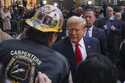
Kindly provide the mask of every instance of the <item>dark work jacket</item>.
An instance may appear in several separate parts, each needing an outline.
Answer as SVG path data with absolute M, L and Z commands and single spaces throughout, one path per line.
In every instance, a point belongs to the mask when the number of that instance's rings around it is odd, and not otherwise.
M 2 74 L 2 78 L 3 78 L 5 74 L 5 78 L 14 79 L 18 80 L 21 83 L 31 83 L 33 82 L 29 79 L 34 79 L 35 76 L 37 71 L 41 71 L 43 73 L 47 74 L 47 75 L 52 81 L 52 83 L 67 83 L 68 73 L 68 65 L 66 59 L 59 53 L 45 46 L 38 43 L 34 42 L 30 40 L 9 40 L 0 44 L 0 63 L 3 67 L 2 66 L 3 71 L 1 72 Z M 18 71 L 22 69 L 23 71 Z

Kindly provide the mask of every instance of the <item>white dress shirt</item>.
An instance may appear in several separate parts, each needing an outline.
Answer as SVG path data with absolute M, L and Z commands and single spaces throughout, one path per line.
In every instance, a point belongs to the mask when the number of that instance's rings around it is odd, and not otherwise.
M 82 58 L 83 62 L 87 57 L 87 54 L 84 41 L 83 38 L 79 41 L 79 47 L 82 54 Z M 73 49 L 74 53 L 75 51 L 75 43 L 72 43 Z
M 92 26 L 89 28 L 88 29 L 86 33 L 87 34 L 88 32 L 88 37 L 92 37 L 92 33 L 93 29 L 94 26 Z

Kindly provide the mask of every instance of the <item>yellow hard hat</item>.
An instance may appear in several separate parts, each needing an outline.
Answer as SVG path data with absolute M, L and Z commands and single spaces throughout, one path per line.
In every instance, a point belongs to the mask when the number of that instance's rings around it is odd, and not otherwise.
M 61 10 L 56 7 L 52 5 L 46 5 L 41 7 L 36 11 L 36 12 L 34 16 L 31 18 L 26 20 L 26 23 L 32 27 L 40 31 L 45 32 L 61 32 L 62 30 L 63 20 L 63 16 Z

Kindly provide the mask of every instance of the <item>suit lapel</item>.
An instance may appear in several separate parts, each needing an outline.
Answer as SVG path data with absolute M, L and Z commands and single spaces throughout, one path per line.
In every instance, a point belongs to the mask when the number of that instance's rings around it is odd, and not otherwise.
M 92 37 L 96 37 L 97 30 L 96 27 L 93 27 L 92 33 Z
M 91 53 L 92 45 L 91 38 L 84 38 L 85 47 L 87 55 L 87 59 L 89 57 L 89 53 Z
M 87 38 L 85 38 L 87 37 L 83 38 L 84 42 L 87 55 L 88 55 L 88 47 Z
M 68 55 L 74 57 L 74 53 L 72 45 L 69 38 L 67 38 L 65 42 L 65 49 L 66 47 L 65 52 L 66 50 L 67 54 L 70 54 Z
M 69 38 L 67 38 L 65 42 L 65 49 L 64 49 L 67 56 L 66 56 L 68 59 L 71 65 L 75 67 L 74 68 L 76 67 L 76 63 L 75 56 L 72 45 Z

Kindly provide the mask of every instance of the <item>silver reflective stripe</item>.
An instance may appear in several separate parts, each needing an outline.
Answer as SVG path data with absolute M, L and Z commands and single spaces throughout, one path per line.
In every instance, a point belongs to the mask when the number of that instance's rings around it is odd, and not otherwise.
M 125 45 L 125 39 L 121 42 L 120 46 L 120 50 L 122 47 L 124 43 Z

